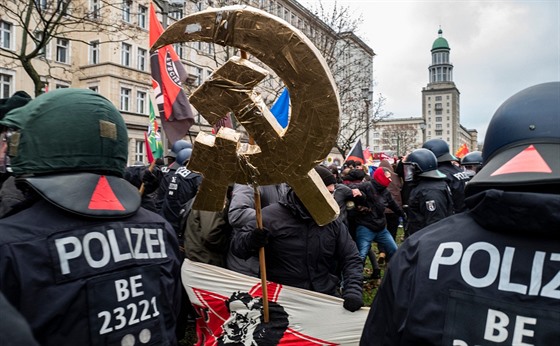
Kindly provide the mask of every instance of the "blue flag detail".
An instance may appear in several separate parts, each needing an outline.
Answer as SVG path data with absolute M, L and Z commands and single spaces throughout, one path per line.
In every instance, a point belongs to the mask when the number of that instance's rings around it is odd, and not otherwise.
M 273 115 L 274 115 L 278 122 L 282 127 L 282 128 L 286 128 L 288 124 L 289 116 L 289 109 L 290 101 L 288 89 L 284 88 L 283 92 L 275 102 L 270 110 Z

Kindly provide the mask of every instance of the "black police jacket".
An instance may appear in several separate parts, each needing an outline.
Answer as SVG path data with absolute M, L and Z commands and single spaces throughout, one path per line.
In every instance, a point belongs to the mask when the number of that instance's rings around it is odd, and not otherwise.
M 465 201 L 464 203 L 465 195 L 464 191 L 465 189 L 465 185 L 470 179 L 467 173 L 466 173 L 461 169 L 450 162 L 443 162 L 438 164 L 438 170 L 447 176 L 445 180 L 450 188 L 453 200 L 453 204 L 455 213 L 461 212 L 465 210 Z
M 412 190 L 410 194 L 407 212 L 408 218 L 407 228 L 410 235 L 421 229 L 444 218 L 453 214 L 453 204 L 451 194 L 447 183 L 443 180 L 427 179 L 421 178 Z
M 64 211 L 41 199 L 29 207 L 0 221 L 0 289 L 9 301 L 27 320 L 37 341 L 43 346 L 80 345 L 120 345 L 132 341 L 144 345 L 176 345 L 175 322 L 179 309 L 181 287 L 179 249 L 172 227 L 156 214 L 141 208 L 132 216 L 110 219 L 89 218 Z
M 487 190 L 465 200 L 470 211 L 451 216 L 412 235 L 402 244 L 391 260 L 388 271 L 376 296 L 366 322 L 360 344 L 364 346 L 387 345 L 557 345 L 560 340 L 560 201 L 560 195 Z
M 171 177 L 168 184 L 167 191 L 163 200 L 160 213 L 173 227 L 179 236 L 181 244 L 184 229 L 180 229 L 181 219 L 181 210 L 186 204 L 190 200 L 197 194 L 199 185 L 201 184 L 202 178 L 200 174 L 193 172 L 182 166 L 177 169 Z

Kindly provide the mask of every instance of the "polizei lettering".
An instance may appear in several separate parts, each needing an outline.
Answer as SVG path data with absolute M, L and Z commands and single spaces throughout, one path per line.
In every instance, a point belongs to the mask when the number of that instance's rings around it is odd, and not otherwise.
M 52 239 L 60 272 L 63 276 L 72 275 L 88 275 L 93 268 L 97 274 L 104 269 L 108 270 L 135 262 L 149 260 L 153 262 L 158 259 L 164 259 L 168 258 L 163 228 L 156 228 L 125 227 L 121 229 L 96 229 L 75 231 L 68 235 L 55 237 Z
M 478 288 L 485 288 L 497 283 L 497 289 L 501 291 L 512 292 L 524 295 L 546 297 L 560 300 L 560 271 L 544 279 L 543 272 L 545 267 L 559 267 L 559 263 L 551 264 L 560 261 L 560 253 L 548 253 L 541 251 L 533 251 L 530 263 L 525 252 L 523 259 L 519 259 L 515 267 L 517 272 L 526 273 L 521 281 L 518 276 L 517 283 L 512 278 L 513 266 L 516 256 L 516 248 L 506 246 L 501 252 L 495 245 L 485 242 L 476 242 L 464 249 L 462 244 L 458 242 L 447 242 L 439 245 L 432 259 L 429 274 L 429 279 L 437 281 L 442 268 L 457 267 L 463 281 L 470 286 Z M 521 268 L 520 265 L 527 262 L 531 264 L 531 268 Z

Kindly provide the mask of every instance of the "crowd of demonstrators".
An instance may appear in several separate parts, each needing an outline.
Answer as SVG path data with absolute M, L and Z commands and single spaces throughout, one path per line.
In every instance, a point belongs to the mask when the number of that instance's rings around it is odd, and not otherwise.
M 366 322 L 360 344 L 365 346 L 386 345 L 436 345 L 443 344 L 466 345 L 497 344 L 530 345 L 556 345 L 560 339 L 560 297 L 558 286 L 560 234 L 558 228 L 560 219 L 560 81 L 532 86 L 511 96 L 496 110 L 488 126 L 482 152 L 483 164 L 481 170 L 467 183 L 465 203 L 469 212 L 455 214 L 429 226 L 409 237 L 393 258 L 373 303 Z
M 356 211 L 355 215 L 356 229 L 356 241 L 361 259 L 365 261 L 367 254 L 371 247 L 372 242 L 375 241 L 383 247 L 387 253 L 388 261 L 397 248 L 396 242 L 386 228 L 385 209 L 389 208 L 402 217 L 406 217 L 403 210 L 394 200 L 387 188 L 391 180 L 391 173 L 387 168 L 379 167 L 374 172 L 372 180 L 355 186 L 363 191 L 363 196 L 356 199 Z
M 128 155 L 128 137 L 126 125 L 120 113 L 112 103 L 99 94 L 86 89 L 67 88 L 49 92 L 6 114 L 0 122 L 6 144 L 4 155 L 9 156 L 9 162 L 5 162 L 24 198 L 0 222 L 0 290 L 8 302 L 25 318 L 38 345 L 154 344 L 161 345 L 177 345 L 175 329 L 182 288 L 179 278 L 181 257 L 175 231 L 160 215 L 140 207 L 141 200 L 137 189 L 123 178 Z M 131 314 L 134 309 L 144 311 L 143 319 L 135 320 Z M 2 310 L 2 326 L 7 317 Z

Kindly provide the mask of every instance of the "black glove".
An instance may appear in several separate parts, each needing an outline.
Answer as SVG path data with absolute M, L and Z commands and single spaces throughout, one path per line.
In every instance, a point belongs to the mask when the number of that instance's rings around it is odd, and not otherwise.
M 147 168 L 143 171 L 142 178 L 142 183 L 144 184 L 145 194 L 149 194 L 155 191 L 159 186 L 159 181 L 157 176 L 151 171 Z
M 362 298 L 357 296 L 351 295 L 352 296 L 345 297 L 344 300 L 343 307 L 347 310 L 351 312 L 354 312 L 358 310 L 362 307 L 363 303 L 363 302 Z
M 267 245 L 268 241 L 269 231 L 266 229 L 258 229 L 258 228 L 251 231 L 250 240 L 250 246 L 254 249 L 259 249 L 264 246 Z

